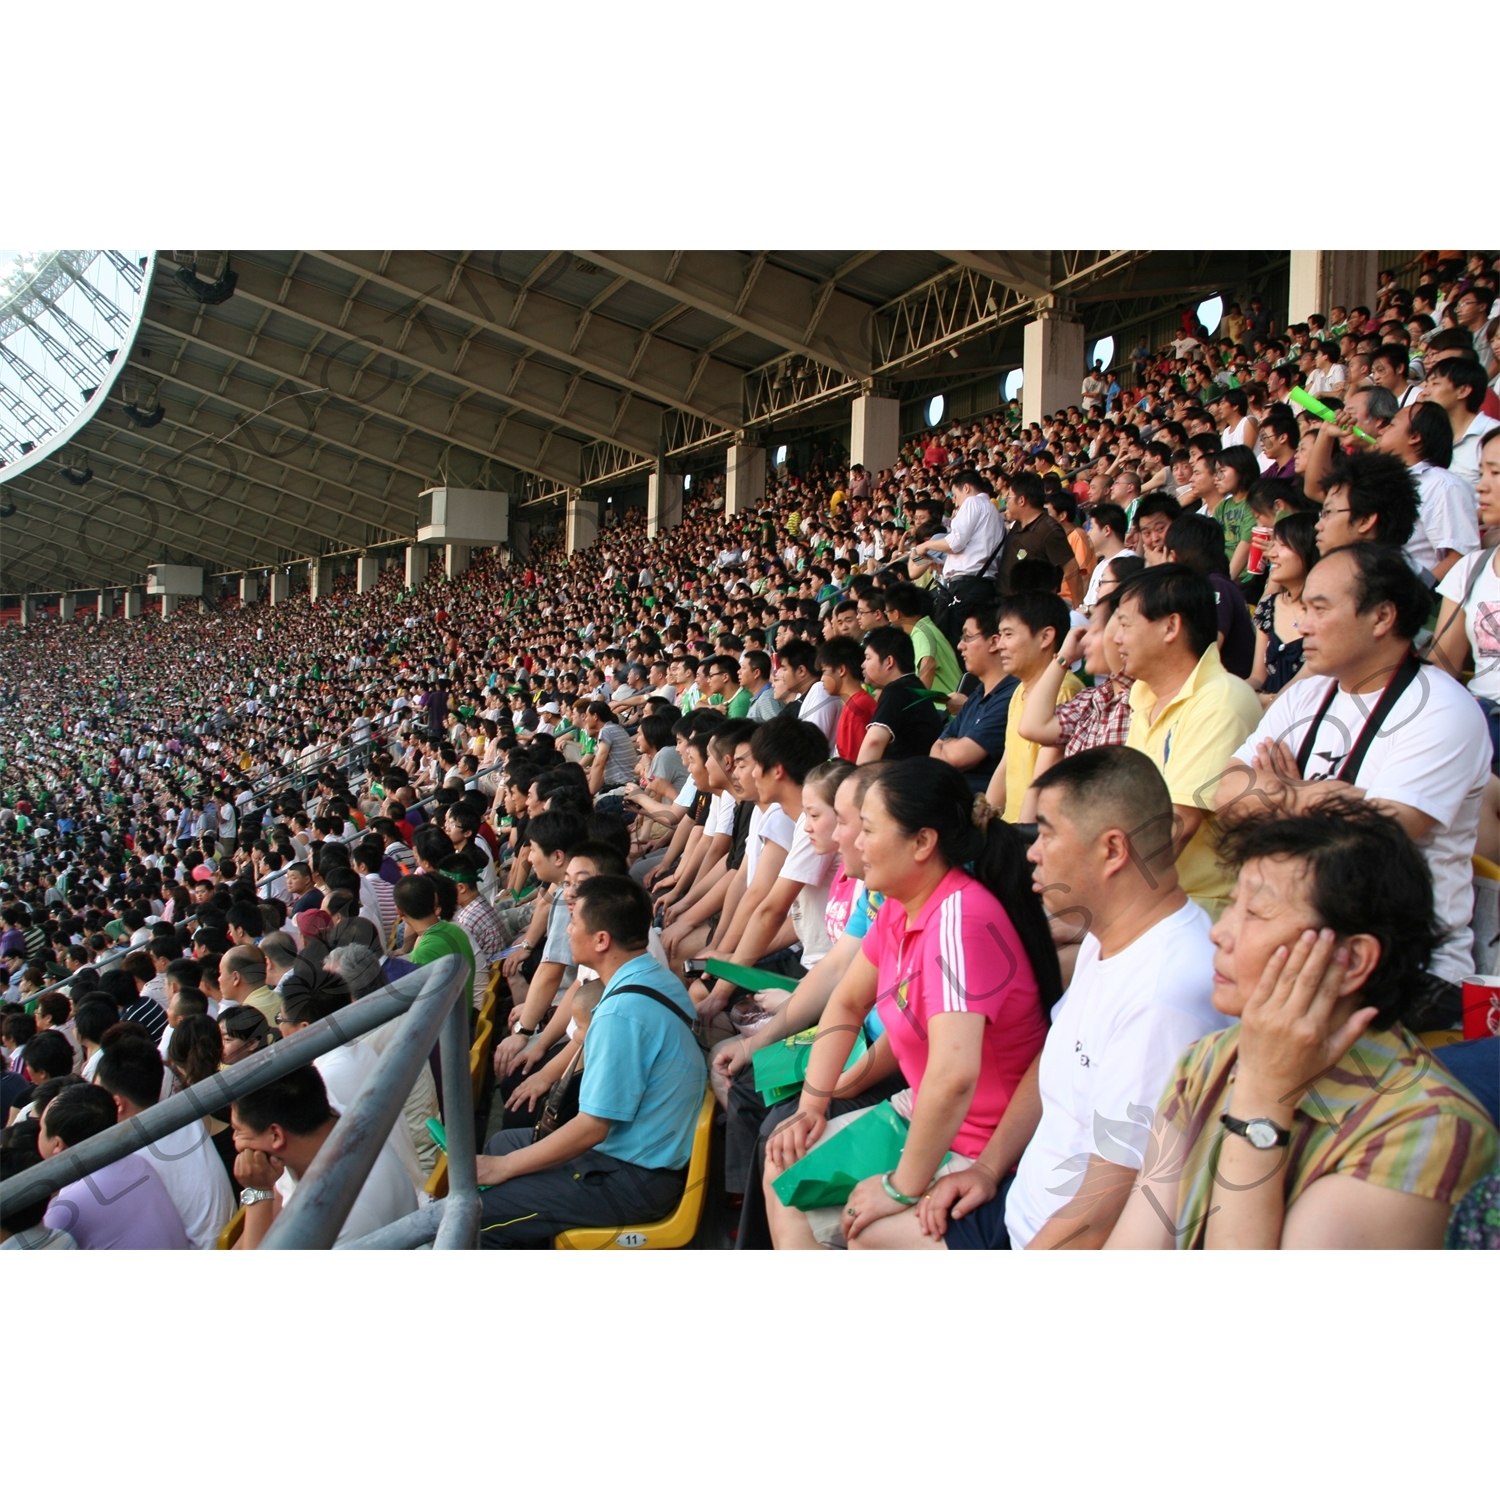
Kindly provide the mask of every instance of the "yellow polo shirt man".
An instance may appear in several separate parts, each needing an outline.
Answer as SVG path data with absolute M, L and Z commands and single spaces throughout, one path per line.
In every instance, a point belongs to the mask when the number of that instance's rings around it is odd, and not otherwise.
M 1027 685 L 1022 682 L 1017 685 L 1010 702 L 1006 726 L 1004 755 L 1006 771 L 1005 778 L 1006 805 L 1003 815 L 1005 822 L 1018 823 L 1026 795 L 1036 775 L 1036 766 L 1041 746 L 1021 736 L 1019 728 L 1024 708 Z M 1065 675 L 1057 696 L 1057 703 L 1066 703 L 1083 690 L 1083 682 L 1071 672 Z
M 1202 822 L 1177 859 L 1177 871 L 1183 890 L 1217 920 L 1229 896 L 1235 877 L 1218 864 L 1219 831 L 1215 808 L 1215 789 L 1226 766 L 1257 725 L 1263 713 L 1258 697 L 1246 682 L 1223 669 L 1217 644 L 1211 644 L 1175 695 L 1151 721 L 1157 706 L 1156 695 L 1144 681 L 1137 679 L 1130 692 L 1132 719 L 1127 744 L 1149 756 L 1164 776 L 1173 804 L 1202 811 Z

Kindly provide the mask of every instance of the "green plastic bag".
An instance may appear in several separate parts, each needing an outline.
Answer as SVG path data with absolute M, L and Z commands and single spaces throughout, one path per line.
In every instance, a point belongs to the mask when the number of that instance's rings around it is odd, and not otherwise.
M 724 979 L 753 993 L 765 989 L 778 989 L 793 992 L 801 981 L 791 976 L 777 974 L 716 959 L 705 960 L 705 972 L 712 977 Z
M 779 1198 L 786 1207 L 802 1209 L 843 1205 L 859 1181 L 891 1171 L 898 1165 L 908 1132 L 908 1123 L 884 1100 L 836 1134 L 816 1145 L 807 1155 L 774 1180 L 773 1186 Z
M 817 1030 L 815 1026 L 783 1040 L 780 1044 L 764 1048 L 754 1054 L 753 1062 L 755 1086 L 769 1107 L 801 1091 Z M 862 1028 L 856 1035 L 844 1071 L 848 1071 L 866 1052 L 867 1046 Z

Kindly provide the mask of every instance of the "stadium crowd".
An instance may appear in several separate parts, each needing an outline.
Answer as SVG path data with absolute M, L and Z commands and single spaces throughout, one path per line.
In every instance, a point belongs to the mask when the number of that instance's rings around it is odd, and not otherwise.
M 489 1135 L 479 1159 L 485 1247 L 544 1247 L 569 1228 L 652 1224 L 681 1200 L 707 1088 L 723 1121 L 723 1169 L 740 1248 L 1432 1247 L 1499 1244 L 1497 1041 L 1485 986 L 1500 932 L 1500 333 L 1493 257 L 1430 257 L 1416 286 L 1282 328 L 1257 298 L 1208 331 L 1186 310 L 1176 339 L 1082 376 L 1078 403 L 1028 425 L 1015 404 L 919 434 L 875 474 L 827 449 L 776 475 L 752 514 L 725 515 L 720 477 L 697 475 L 681 526 L 648 538 L 641 510 L 608 515 L 596 546 L 570 556 L 556 534 L 411 587 L 391 568 L 374 589 L 137 619 L 4 628 L 0 707 L 1 1174 L 22 1172 L 447 953 L 460 955 L 478 1007 L 496 974 L 503 997 Z M 240 1204 L 239 1249 L 257 1246 L 396 1031 L 393 1022 L 0 1223 L 0 1248 L 211 1248 Z M 425 1067 L 339 1239 L 346 1244 L 419 1207 L 435 1163 L 436 1080 Z

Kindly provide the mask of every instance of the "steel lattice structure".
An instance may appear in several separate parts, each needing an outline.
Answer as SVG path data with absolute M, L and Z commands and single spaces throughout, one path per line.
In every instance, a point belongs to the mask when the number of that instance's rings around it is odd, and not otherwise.
M 0 287 L 0 327 L 31 335 L 78 388 L 28 382 L 6 352 L 13 379 L 0 379 L 0 509 L 0 593 L 131 584 L 150 562 L 183 561 L 224 572 L 397 543 L 413 535 L 418 493 L 435 483 L 507 490 L 522 509 L 642 477 L 660 463 L 684 469 L 718 460 L 730 444 L 835 423 L 860 392 L 914 396 L 940 378 L 973 377 L 1019 365 L 1022 325 L 1040 309 L 1073 310 L 1092 336 L 1118 324 L 1123 309 L 1240 285 L 1259 263 L 1249 252 L 1049 251 L 219 251 L 156 251 L 147 274 L 124 252 L 58 252 L 26 263 L 25 287 Z M 69 462 L 93 470 L 82 487 L 61 472 Z M 101 289 L 107 271 L 119 296 Z

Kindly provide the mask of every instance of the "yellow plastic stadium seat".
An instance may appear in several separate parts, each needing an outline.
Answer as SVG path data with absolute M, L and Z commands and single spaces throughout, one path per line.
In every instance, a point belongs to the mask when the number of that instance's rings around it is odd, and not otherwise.
M 1472 858 L 1473 874 L 1477 877 L 1500 882 L 1500 866 L 1482 856 L 1475 854 Z
M 446 1197 L 448 1189 L 448 1160 L 446 1152 L 440 1152 L 437 1162 L 425 1185 L 425 1190 L 430 1197 L 437 1199 Z
M 1419 1039 L 1423 1046 L 1429 1051 L 1456 1043 L 1463 1040 L 1463 1033 L 1461 1029 L 1427 1031 L 1419 1034 Z
M 215 1248 L 219 1250 L 232 1250 L 240 1239 L 244 1229 L 246 1209 L 241 1205 L 221 1231 L 217 1239 Z
M 476 1108 L 481 1100 L 486 1080 L 486 1074 L 490 1064 L 490 1049 L 494 1030 L 493 1023 L 488 1019 L 479 1021 L 471 1051 L 471 1078 Z
M 607 1228 L 583 1227 L 562 1232 L 554 1238 L 555 1248 L 561 1250 L 672 1249 L 687 1247 L 697 1233 L 707 1186 L 711 1134 L 716 1102 L 711 1089 L 706 1091 L 704 1101 L 696 1124 L 684 1195 L 676 1210 L 668 1217 L 656 1223 Z

